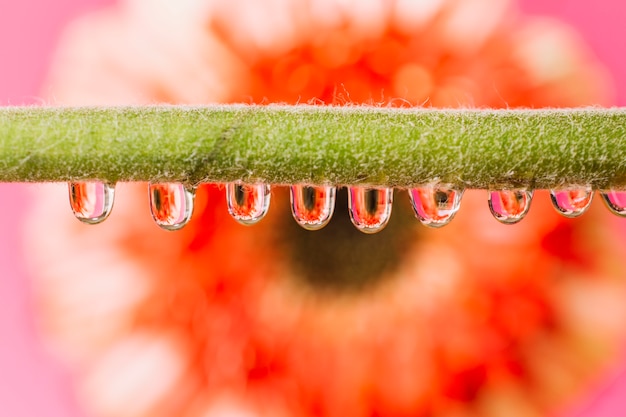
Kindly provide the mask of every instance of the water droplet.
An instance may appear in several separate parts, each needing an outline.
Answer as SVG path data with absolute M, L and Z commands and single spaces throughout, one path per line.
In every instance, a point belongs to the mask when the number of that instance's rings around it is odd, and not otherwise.
M 608 208 L 612 213 L 622 217 L 626 217 L 626 191 L 614 191 L 613 190 L 609 191 L 601 192 L 602 198 Z
M 152 183 L 149 185 L 150 207 L 152 216 L 156 224 L 164 230 L 173 231 L 181 229 L 188 223 L 192 216 L 195 193 L 191 188 L 179 183 Z
M 387 224 L 391 214 L 393 199 L 393 189 L 389 188 L 376 188 L 350 187 L 348 194 L 348 206 L 351 221 L 359 231 L 369 234 L 375 233 L 381 231 Z
M 102 222 L 110 215 L 114 201 L 114 186 L 101 182 L 92 181 L 94 182 L 85 182 L 69 183 L 69 193 L 70 205 L 75 217 L 83 223 L 92 224 L 97 224 Z
M 504 224 L 515 224 L 522 220 L 529 210 L 533 194 L 533 191 L 521 190 L 503 190 L 499 191 L 489 191 L 489 207 L 493 216 L 499 221 Z
M 447 225 L 453 218 L 459 209 L 463 192 L 463 190 L 457 190 L 445 185 L 431 185 L 423 187 L 409 190 L 409 196 L 416 216 L 423 225 L 435 228 L 441 227 Z
M 271 197 L 270 186 L 266 184 L 254 184 L 254 185 L 235 183 L 229 183 L 226 187 L 226 194 L 228 210 L 231 216 L 240 223 L 246 225 L 251 225 L 256 223 L 262 219 L 268 212 Z
M 335 187 L 329 186 L 324 186 L 318 187 L 297 185 L 290 187 L 290 198 L 293 217 L 300 226 L 308 230 L 318 230 L 324 227 L 330 220 L 334 212 L 336 191 Z
M 586 212 L 590 205 L 593 197 L 593 192 L 590 186 L 585 188 L 558 190 L 551 190 L 550 193 L 552 203 L 555 209 L 563 216 L 571 218 L 577 217 Z

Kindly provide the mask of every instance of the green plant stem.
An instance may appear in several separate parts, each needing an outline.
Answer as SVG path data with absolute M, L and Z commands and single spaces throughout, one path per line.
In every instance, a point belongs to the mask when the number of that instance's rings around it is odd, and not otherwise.
M 0 182 L 80 181 L 84 180 L 178 182 L 193 184 L 237 181 L 291 184 L 295 183 L 408 187 L 435 181 L 467 188 L 554 188 L 587 184 L 596 189 L 626 189 L 626 109 L 498 110 L 418 110 L 357 107 L 267 106 L 236 105 L 199 107 L 163 106 L 115 108 L 78 108 L 10 107 L 0 109 Z

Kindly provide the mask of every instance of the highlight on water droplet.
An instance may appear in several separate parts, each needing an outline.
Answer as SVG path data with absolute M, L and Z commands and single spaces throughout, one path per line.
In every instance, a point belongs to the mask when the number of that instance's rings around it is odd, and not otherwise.
M 228 211 L 233 218 L 238 222 L 244 225 L 251 225 L 256 223 L 262 219 L 268 212 L 271 197 L 270 186 L 266 184 L 253 184 L 229 183 L 226 187 L 226 195 Z
M 185 226 L 191 218 L 193 211 L 193 206 L 195 195 L 195 191 L 191 188 L 179 183 L 149 183 L 150 208 L 152 216 L 156 224 L 164 230 L 173 231 L 178 230 Z
M 440 184 L 434 185 L 435 184 L 409 190 L 409 196 L 415 215 L 422 224 L 429 227 L 438 228 L 447 225 L 453 218 L 460 208 L 461 199 L 463 194 L 463 190 L 457 190 L 450 186 Z
M 488 201 L 490 210 L 493 216 L 501 223 L 510 225 L 517 223 L 522 220 L 530 208 L 533 192 L 526 190 L 501 190 L 499 191 L 489 191 L 489 197 Z
M 602 191 L 601 196 L 603 200 L 608 208 L 612 213 L 622 217 L 626 217 L 626 191 L 621 191 L 612 190 L 608 191 Z
M 318 186 L 296 185 L 290 187 L 290 197 L 292 214 L 297 223 L 306 230 L 318 230 L 326 226 L 331 219 L 335 208 L 336 192 L 336 188 L 331 186 Z
M 364 233 L 371 234 L 381 231 L 388 223 L 391 213 L 393 201 L 393 189 L 386 188 L 350 187 L 348 191 L 348 206 L 351 221 L 358 230 Z
M 88 224 L 97 224 L 103 222 L 111 213 L 114 201 L 114 186 L 102 182 L 94 181 L 86 182 L 71 182 L 68 184 L 70 205 L 75 217 L 82 222 Z
M 577 217 L 586 212 L 590 205 L 593 198 L 593 191 L 591 187 L 583 187 L 579 188 L 575 188 L 559 190 L 551 190 L 550 193 L 552 204 L 559 214 L 569 218 Z

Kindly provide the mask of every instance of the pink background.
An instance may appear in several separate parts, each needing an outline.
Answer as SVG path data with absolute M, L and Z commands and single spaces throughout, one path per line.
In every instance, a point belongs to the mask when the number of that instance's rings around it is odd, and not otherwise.
M 20 219 L 29 202 L 29 194 L 36 191 L 36 186 L 0 184 L 0 193 L 4 202 L 0 206 L 0 308 L 0 414 L 15 417 L 29 416 L 68 417 L 83 417 L 71 393 L 69 375 L 46 354 L 38 342 L 30 309 L 29 284 L 23 265 L 28 254 L 20 248 Z M 112 2 L 112 0 L 58 0 L 47 2 L 39 0 L 23 0 L 14 2 L 4 1 L 0 8 L 0 105 L 16 105 L 38 103 L 38 90 L 50 59 L 52 49 L 64 24 L 78 14 Z M 626 56 L 623 52 L 626 27 L 623 22 L 626 15 L 626 4 L 621 0 L 521 0 L 522 9 L 529 13 L 556 16 L 577 27 L 600 59 L 610 67 L 616 81 L 616 95 L 619 105 L 626 105 Z M 577 403 L 572 405 L 568 415 L 578 417 L 613 417 L 626 413 L 626 356 L 621 364 L 598 381 L 595 389 Z

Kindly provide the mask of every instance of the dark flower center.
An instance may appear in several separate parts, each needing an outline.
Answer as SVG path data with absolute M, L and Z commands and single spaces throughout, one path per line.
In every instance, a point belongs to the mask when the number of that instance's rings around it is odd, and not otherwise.
M 391 275 L 414 245 L 420 227 L 409 206 L 402 198 L 398 198 L 394 204 L 392 215 L 386 228 L 379 233 L 368 235 L 357 230 L 350 221 L 347 206 L 347 190 L 343 188 L 337 191 L 336 208 L 332 219 L 328 225 L 319 231 L 307 231 L 298 226 L 287 213 L 282 214 L 277 238 L 295 273 L 306 284 L 319 290 L 342 291 L 358 291 L 370 287 Z

